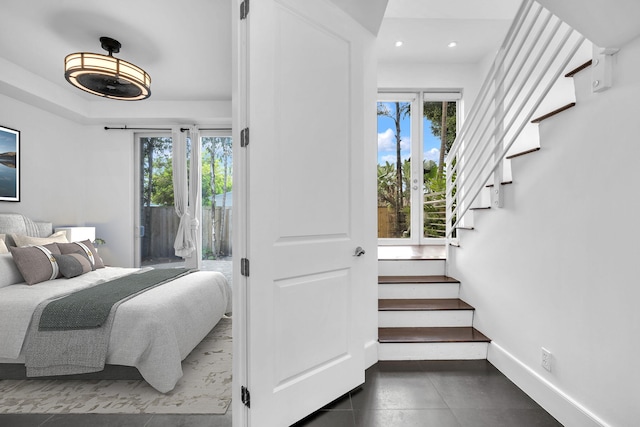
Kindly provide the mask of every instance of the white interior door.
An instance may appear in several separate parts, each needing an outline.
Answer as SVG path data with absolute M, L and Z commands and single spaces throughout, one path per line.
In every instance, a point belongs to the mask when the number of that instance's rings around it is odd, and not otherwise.
M 236 124 L 249 128 L 250 140 L 239 166 L 245 168 L 244 201 L 239 203 L 244 209 L 246 235 L 239 241 L 249 262 L 249 277 L 243 277 L 234 293 L 246 306 L 246 318 L 236 320 L 235 339 L 247 338 L 236 347 L 241 352 L 234 357 L 251 396 L 250 409 L 234 410 L 234 425 L 250 425 L 255 427 L 288 426 L 364 382 L 365 309 L 359 297 L 365 290 L 365 270 L 376 271 L 376 247 L 365 247 L 366 255 L 355 256 L 356 247 L 365 245 L 363 148 L 367 126 L 373 130 L 375 123 L 375 104 L 368 99 L 375 100 L 375 87 L 366 87 L 372 80 L 363 79 L 374 38 L 329 1 L 260 0 L 251 2 L 251 11 L 238 32 L 246 31 L 246 53 L 240 53 L 240 118 Z M 246 362 L 246 375 L 241 373 Z

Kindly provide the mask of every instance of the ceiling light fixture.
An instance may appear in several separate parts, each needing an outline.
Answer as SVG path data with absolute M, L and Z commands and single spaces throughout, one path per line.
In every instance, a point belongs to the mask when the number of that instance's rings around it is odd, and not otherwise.
M 141 68 L 126 61 L 113 57 L 113 53 L 118 53 L 121 45 L 118 41 L 108 37 L 100 37 L 101 47 L 108 51 L 108 55 L 83 52 L 70 54 L 65 57 L 65 77 L 68 82 L 82 90 L 98 96 L 119 100 L 140 100 L 148 98 L 151 94 L 150 89 L 151 80 L 149 75 Z
M 448 43 L 448 47 L 451 48 L 455 47 L 457 46 L 457 42 L 456 41 L 452 41 Z
M 401 41 L 396 41 L 395 44 L 396 47 L 399 47 L 403 45 L 403 42 Z

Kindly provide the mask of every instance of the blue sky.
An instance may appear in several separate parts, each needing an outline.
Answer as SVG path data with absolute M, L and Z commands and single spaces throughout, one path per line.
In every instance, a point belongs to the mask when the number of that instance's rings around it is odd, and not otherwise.
M 378 136 L 378 164 L 384 164 L 386 160 L 395 165 L 396 157 L 395 124 L 393 119 L 383 116 L 378 116 L 377 130 Z M 423 144 L 424 150 L 424 159 L 438 162 L 439 158 L 440 139 L 431 135 L 431 122 L 423 117 L 423 124 L 425 136 Z M 410 157 L 411 134 L 410 121 L 410 117 L 406 117 L 401 120 L 401 156 L 403 160 Z M 389 101 L 387 104 L 390 111 L 395 111 L 395 103 Z
M 6 132 L 0 129 L 0 153 L 11 152 L 16 151 L 16 135 L 12 133 Z

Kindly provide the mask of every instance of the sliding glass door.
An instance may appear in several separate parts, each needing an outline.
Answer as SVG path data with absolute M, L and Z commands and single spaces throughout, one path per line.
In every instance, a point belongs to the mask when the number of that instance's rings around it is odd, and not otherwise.
M 175 211 L 173 181 L 172 139 L 170 133 L 137 134 L 137 168 L 138 183 L 136 187 L 136 261 L 137 266 L 175 267 L 184 265 L 184 259 L 175 256 L 174 243 L 180 220 Z M 232 251 L 232 221 L 231 212 L 233 203 L 232 186 L 232 139 L 229 134 L 210 131 L 203 131 L 199 142 L 201 146 L 202 214 L 200 225 L 202 233 L 202 247 L 203 269 L 221 269 L 214 261 L 231 261 Z M 192 141 L 187 140 L 187 157 L 190 157 Z M 230 275 L 231 269 L 230 264 L 227 269 Z
M 232 255 L 232 208 L 233 204 L 232 159 L 232 139 L 230 135 L 221 134 L 217 136 L 205 136 L 201 137 L 202 147 L 202 182 L 203 188 L 201 229 L 202 227 L 202 248 L 203 260 L 212 260 L 229 259 Z
M 179 219 L 175 211 L 173 193 L 172 152 L 172 139 L 170 134 L 150 134 L 148 135 L 138 135 L 137 141 L 138 165 L 138 181 L 136 202 L 136 266 L 143 266 L 181 262 L 181 258 L 175 257 L 173 246 L 175 236 L 170 230 L 177 229 Z
M 377 106 L 378 124 L 378 172 L 377 176 L 378 200 L 378 231 L 379 245 L 415 245 L 437 243 L 443 240 L 445 231 L 445 176 L 444 159 L 456 135 L 459 93 L 426 92 L 394 93 L 379 93 Z

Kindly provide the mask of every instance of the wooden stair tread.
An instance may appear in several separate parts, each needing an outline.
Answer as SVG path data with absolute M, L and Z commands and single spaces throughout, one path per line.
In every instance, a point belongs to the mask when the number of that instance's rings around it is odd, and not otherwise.
M 589 60 L 572 70 L 565 74 L 565 77 L 572 77 L 579 72 L 587 68 L 592 65 L 592 60 Z
M 531 123 L 535 124 L 547 119 L 553 116 L 571 108 L 575 106 L 576 105 L 575 101 L 565 105 L 544 115 L 532 120 Z
M 458 280 L 447 276 L 439 275 L 429 275 L 425 276 L 378 276 L 378 284 L 406 284 L 408 283 L 413 284 L 422 283 L 426 284 L 433 283 L 459 283 Z
M 528 154 L 536 152 L 540 150 L 540 147 L 536 147 L 538 148 L 534 148 L 530 149 L 507 156 L 506 159 L 511 159 Z
M 501 182 L 501 185 L 508 185 L 513 183 L 513 181 L 505 181 Z M 494 184 L 488 184 L 484 187 L 490 188 L 494 187 Z
M 490 342 L 490 339 L 473 327 L 399 327 L 395 328 L 378 328 L 379 343 L 448 343 L 471 342 Z
M 444 298 L 440 299 L 380 299 L 378 302 L 378 307 L 379 311 L 426 311 L 449 310 L 474 310 L 474 308 L 465 302 L 457 298 L 453 299 Z

